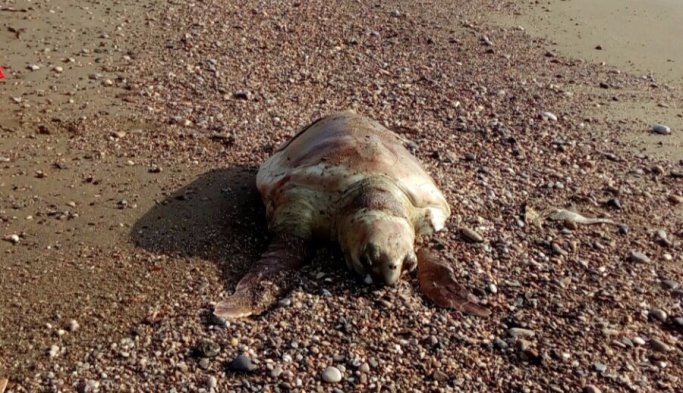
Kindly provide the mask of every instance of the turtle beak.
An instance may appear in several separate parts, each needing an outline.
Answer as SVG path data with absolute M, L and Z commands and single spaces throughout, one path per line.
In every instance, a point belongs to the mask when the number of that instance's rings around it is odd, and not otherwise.
M 387 285 L 393 285 L 399 280 L 401 273 L 402 262 L 392 260 L 390 256 L 383 252 L 379 246 L 373 243 L 368 243 L 361 257 L 362 264 L 366 271 L 370 272 L 374 279 Z

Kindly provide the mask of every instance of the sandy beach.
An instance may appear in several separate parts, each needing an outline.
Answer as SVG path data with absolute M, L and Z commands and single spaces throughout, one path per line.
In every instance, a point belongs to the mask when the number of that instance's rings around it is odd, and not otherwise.
M 678 1 L 622 2 L 553 1 L 532 4 L 494 1 L 366 2 L 140 1 L 0 0 L 0 62 L 6 77 L 0 81 L 0 384 L 7 392 L 677 392 L 683 381 L 683 168 L 681 142 L 681 48 L 676 46 Z M 407 276 L 395 287 L 368 286 L 347 270 L 338 248 L 323 244 L 282 301 L 262 315 L 231 321 L 218 320 L 212 311 L 269 243 L 264 210 L 254 183 L 257 168 L 278 146 L 319 115 L 349 108 L 377 120 L 410 141 L 413 151 L 444 193 L 454 213 L 442 233 L 419 241 L 453 266 L 460 280 L 493 313 L 482 319 L 437 307 L 421 296 L 414 276 Z M 341 375 L 337 382 L 324 382 L 322 375 L 331 366 Z M 602 222 L 586 226 L 570 219 L 575 213 Z M 670 126 L 670 134 L 655 134 L 651 129 L 656 122 Z M 482 239 L 472 243 L 463 228 Z
M 683 46 L 678 38 L 683 36 L 683 2 L 675 0 L 610 0 L 604 1 L 576 0 L 557 0 L 545 2 L 541 5 L 515 13 L 503 12 L 494 14 L 493 20 L 509 26 L 522 26 L 531 36 L 547 38 L 551 50 L 567 57 L 577 58 L 641 76 L 665 89 L 680 90 L 683 80 Z M 665 124 L 675 130 L 683 130 L 683 105 L 679 100 L 668 103 L 659 102 L 651 95 L 634 92 L 630 99 L 611 103 L 595 109 L 592 113 L 607 120 L 615 120 L 637 124 L 631 131 L 621 133 L 622 140 L 638 151 L 675 161 L 683 159 L 683 132 L 674 132 L 670 137 L 662 138 L 647 132 L 653 124 Z

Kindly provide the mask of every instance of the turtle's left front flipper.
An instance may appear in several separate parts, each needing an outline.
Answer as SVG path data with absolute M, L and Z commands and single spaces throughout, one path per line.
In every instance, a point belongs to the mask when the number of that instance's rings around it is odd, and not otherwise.
M 238 283 L 233 294 L 216 305 L 214 312 L 217 316 L 227 319 L 236 319 L 263 312 L 276 302 L 290 286 L 292 282 L 292 276 L 310 256 L 310 248 L 306 241 L 293 236 L 279 235 L 272 241 L 267 250 Z
M 432 301 L 440 306 L 483 317 L 489 316 L 492 313 L 487 309 L 479 304 L 479 300 L 458 282 L 452 267 L 434 256 L 432 252 L 423 248 L 417 252 L 418 260 L 418 270 L 417 275 L 420 288 L 423 294 Z

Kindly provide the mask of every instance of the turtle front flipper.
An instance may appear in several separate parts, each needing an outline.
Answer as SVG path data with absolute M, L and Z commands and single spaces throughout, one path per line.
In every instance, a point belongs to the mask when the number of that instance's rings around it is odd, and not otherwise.
M 310 248 L 305 240 L 293 236 L 279 235 L 271 242 L 268 249 L 246 274 L 239 281 L 233 294 L 216 305 L 214 312 L 217 316 L 227 319 L 235 319 L 261 313 L 275 303 L 290 286 L 292 279 L 292 273 L 295 273 L 308 258 L 310 253 Z
M 421 292 L 428 298 L 439 306 L 455 309 L 465 313 L 473 314 L 478 316 L 485 317 L 490 315 L 490 311 L 484 307 L 478 304 L 479 300 L 466 289 L 465 287 L 458 283 L 452 267 L 446 263 L 438 260 L 428 249 L 422 249 L 417 252 L 418 260 L 418 268 L 417 276 Z

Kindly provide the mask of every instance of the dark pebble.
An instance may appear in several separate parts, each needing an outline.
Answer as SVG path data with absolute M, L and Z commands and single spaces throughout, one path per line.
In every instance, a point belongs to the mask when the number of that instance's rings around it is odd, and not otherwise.
M 252 372 L 257 368 L 248 357 L 243 354 L 241 354 L 238 356 L 228 364 L 228 369 L 232 371 L 239 372 Z

